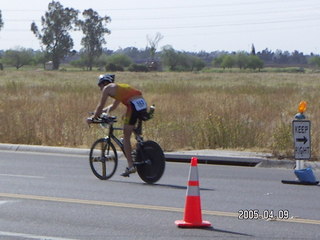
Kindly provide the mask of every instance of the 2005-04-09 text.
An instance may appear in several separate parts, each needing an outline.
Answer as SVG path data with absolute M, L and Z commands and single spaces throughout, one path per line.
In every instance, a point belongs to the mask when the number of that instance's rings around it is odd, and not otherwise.
M 263 219 L 267 220 L 271 219 L 273 220 L 280 219 L 289 219 L 290 215 L 289 210 L 277 210 L 279 211 L 272 210 L 268 210 L 266 209 L 262 211 L 260 211 L 257 209 L 246 209 L 242 210 L 242 209 L 238 211 L 238 219 L 241 220 L 254 220 Z

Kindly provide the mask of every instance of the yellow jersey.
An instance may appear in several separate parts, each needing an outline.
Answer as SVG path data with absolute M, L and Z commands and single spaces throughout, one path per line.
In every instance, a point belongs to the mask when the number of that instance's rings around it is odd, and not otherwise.
M 118 83 L 116 89 L 116 91 L 115 96 L 110 96 L 113 98 L 121 102 L 125 105 L 128 105 L 131 99 L 137 96 L 142 96 L 142 93 L 138 90 L 132 87 L 128 84 Z

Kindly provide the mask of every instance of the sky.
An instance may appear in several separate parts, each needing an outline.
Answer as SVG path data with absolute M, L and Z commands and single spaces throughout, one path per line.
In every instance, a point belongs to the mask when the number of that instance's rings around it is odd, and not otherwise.
M 212 0 L 84 0 L 58 0 L 65 7 L 70 7 L 80 11 L 91 8 L 101 16 L 109 16 L 111 21 L 107 26 L 112 33 L 105 36 L 107 43 L 104 47 L 111 50 L 116 50 L 128 47 L 135 47 L 142 50 L 149 45 L 147 39 L 154 39 L 158 32 L 163 36 L 158 45 L 158 50 L 167 45 L 172 46 L 175 50 L 196 52 L 203 51 L 209 52 L 216 51 L 245 51 L 250 52 L 253 43 L 257 52 L 267 48 L 273 51 L 279 50 L 292 52 L 296 50 L 305 54 L 320 54 L 320 0 L 226 0 L 222 1 Z M 0 49 L 4 50 L 22 47 L 24 48 L 41 49 L 40 43 L 30 29 L 33 20 L 41 30 L 41 18 L 45 13 L 51 0 L 0 0 L 0 8 L 4 25 L 0 32 Z M 74 49 L 78 51 L 81 47 L 81 32 L 71 32 L 74 42 Z

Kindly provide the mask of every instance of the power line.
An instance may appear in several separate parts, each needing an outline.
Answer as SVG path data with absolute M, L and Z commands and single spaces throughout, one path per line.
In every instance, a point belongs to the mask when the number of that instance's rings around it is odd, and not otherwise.
M 154 7 L 146 7 L 124 8 L 116 8 L 102 9 L 96 8 L 95 11 L 131 11 L 152 10 L 159 10 L 180 9 L 191 9 L 198 8 L 219 7 L 227 7 L 231 6 L 235 7 L 249 5 L 259 5 L 267 3 L 276 3 L 274 2 L 280 3 L 282 2 L 280 2 L 272 0 L 267 0 L 263 1 L 247 1 L 235 3 L 221 3 L 198 5 L 185 5 L 175 6 L 165 7 L 167 6 L 161 7 L 158 6 Z M 2 11 L 13 12 L 43 12 L 43 10 L 37 9 L 2 9 Z M 306 2 L 307 1 L 301 2 L 301 0 L 290 0 L 290 5 L 294 2 L 302 3 L 302 7 L 306 6 Z
M 243 33 L 244 31 L 240 29 L 232 29 L 228 30 L 226 29 L 222 29 L 224 30 L 220 30 L 212 32 L 206 32 L 196 33 L 197 36 L 204 36 L 221 34 L 228 33 Z M 285 29 L 287 29 L 287 27 L 283 26 L 275 26 L 277 27 L 272 27 L 253 29 L 247 29 L 246 28 L 245 33 L 262 32 L 279 31 L 283 31 Z M 167 37 L 169 36 L 174 37 L 183 37 L 188 36 L 191 34 L 189 33 L 185 34 L 171 34 L 165 36 Z M 317 24 L 313 24 L 315 25 L 308 25 L 308 28 L 319 28 L 319 25 Z M 306 26 L 294 25 L 297 27 L 304 27 Z
M 201 25 L 175 26 L 161 26 L 139 27 L 121 28 L 111 29 L 111 31 L 130 31 L 135 30 L 133 31 L 146 30 L 173 30 L 184 29 L 205 28 L 227 27 L 239 26 L 260 25 L 270 24 L 291 23 L 299 23 L 311 21 L 315 21 L 320 20 L 319 18 L 311 17 L 309 18 L 300 18 L 292 19 L 286 20 L 288 19 L 274 20 L 268 20 L 253 22 L 234 23 L 212 24 Z M 29 31 L 31 30 L 21 29 L 6 29 L 6 31 L 14 32 L 23 31 Z
M 233 6 L 237 4 L 231 3 L 226 3 L 224 4 L 215 4 L 199 5 L 179 6 L 171 7 L 173 6 L 167 7 L 149 7 L 129 8 L 116 8 L 102 9 L 98 9 L 94 11 L 130 11 L 153 10 L 159 10 L 178 9 L 182 9 L 199 8 L 218 7 L 224 6 L 228 6 L 232 5 Z M 36 9 L 2 9 L 3 11 L 12 12 L 39 12 L 44 10 Z M 243 5 L 252 4 L 257 4 L 257 2 L 244 2 L 239 4 Z M 264 1 L 262 3 L 269 2 L 271 1 Z
M 285 11 L 280 10 L 276 11 L 275 12 L 273 8 L 270 12 L 270 10 L 256 11 L 248 13 L 249 12 L 235 12 L 237 13 L 232 12 L 206 15 L 208 14 L 196 15 L 180 16 L 166 17 L 168 16 L 155 17 L 147 17 L 139 18 L 141 17 L 123 18 L 116 18 L 116 21 L 130 21 L 161 20 L 168 20 L 172 19 L 175 20 L 184 19 L 197 18 L 195 19 L 204 18 L 228 17 L 233 16 L 231 17 L 238 16 L 254 16 L 264 14 L 269 14 L 298 13 L 304 12 L 310 10 L 314 10 L 316 6 L 309 6 L 308 8 L 300 9 L 302 8 L 285 9 Z M 4 17 L 4 22 L 29 22 L 36 21 L 34 22 L 39 22 L 42 20 L 26 19 L 5 19 Z
M 211 13 L 210 15 L 206 14 L 198 15 L 178 16 L 166 17 L 168 16 L 154 17 L 145 17 L 141 18 L 137 17 L 127 18 L 117 18 L 113 20 L 122 21 L 138 21 L 143 20 L 141 21 L 150 20 L 169 20 L 171 19 L 176 20 L 183 19 L 198 18 L 196 19 L 203 18 L 215 18 L 220 17 L 249 16 L 254 16 L 264 14 L 277 14 L 300 13 L 303 11 L 311 10 L 315 9 L 312 7 L 307 9 L 300 9 L 302 8 L 293 9 L 296 11 L 291 11 L 287 9 L 286 11 L 258 11 L 247 13 L 249 12 L 239 12 L 233 13 L 235 12 L 225 13 L 213 14 Z
M 157 27 L 154 26 L 152 27 L 138 28 L 140 27 L 134 28 L 136 27 L 128 28 L 121 28 L 113 30 L 113 31 L 122 30 L 141 30 L 168 29 L 181 29 L 200 28 L 208 28 L 221 27 L 240 26 L 255 25 L 274 24 L 282 23 L 299 22 L 309 21 L 320 20 L 319 18 L 301 18 L 301 19 L 281 20 L 271 20 L 258 22 L 242 23 L 233 23 L 213 24 L 203 25 L 183 26 L 177 26 Z

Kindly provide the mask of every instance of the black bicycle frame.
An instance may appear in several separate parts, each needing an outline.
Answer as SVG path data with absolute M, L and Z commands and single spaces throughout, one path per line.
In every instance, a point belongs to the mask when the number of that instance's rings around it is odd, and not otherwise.
M 113 134 L 114 129 L 115 130 L 124 130 L 121 128 L 114 128 L 113 125 L 110 125 L 109 128 L 109 133 L 107 137 L 108 142 L 111 142 L 111 139 L 118 145 L 124 154 L 125 154 L 124 151 L 123 143 Z
M 107 137 L 107 141 L 111 143 L 111 139 L 118 145 L 125 156 L 126 156 L 124 149 L 124 147 L 122 141 L 119 140 L 113 133 L 114 130 L 123 130 L 123 128 L 114 128 L 112 123 L 109 127 L 109 133 Z M 138 121 L 137 127 L 134 128 L 135 138 L 136 136 L 137 143 L 139 146 L 139 147 L 143 148 L 143 137 L 141 136 L 142 132 L 142 122 L 143 121 L 139 120 Z M 135 162 L 135 166 L 136 165 L 147 163 L 146 157 L 145 156 L 144 151 L 141 151 L 142 156 L 143 160 L 140 162 Z

